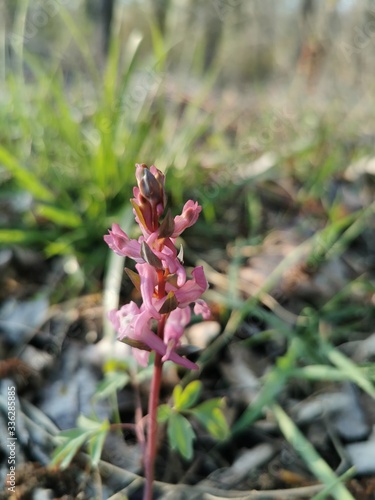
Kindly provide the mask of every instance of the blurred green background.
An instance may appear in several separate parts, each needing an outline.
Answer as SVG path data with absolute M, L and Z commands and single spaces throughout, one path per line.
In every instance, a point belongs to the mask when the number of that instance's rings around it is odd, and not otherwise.
M 42 249 L 47 257 L 72 254 L 88 274 L 100 276 L 107 251 L 100 238 L 113 221 L 119 221 L 131 195 L 135 162 L 154 163 L 167 174 L 171 204 L 180 205 L 188 195 L 198 199 L 204 208 L 199 234 L 210 234 L 212 243 L 223 247 L 238 237 L 258 241 L 265 231 L 261 217 L 264 201 L 280 204 L 283 212 L 290 180 L 296 187 L 292 202 L 306 207 L 308 216 L 319 204 L 329 215 L 330 223 L 343 216 L 344 209 L 333 211 L 338 182 L 352 162 L 371 156 L 374 136 L 373 90 L 375 2 L 287 0 L 277 2 L 267 1 L 214 0 L 203 3 L 194 0 L 122 1 L 24 0 L 2 1 L 0 23 L 0 189 L 1 217 L 0 242 L 4 245 L 22 244 Z M 312 233 L 320 226 L 309 217 Z

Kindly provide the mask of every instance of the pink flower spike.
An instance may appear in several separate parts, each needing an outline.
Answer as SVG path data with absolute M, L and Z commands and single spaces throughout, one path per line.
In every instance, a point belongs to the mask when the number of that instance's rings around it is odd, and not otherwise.
M 192 271 L 193 279 L 188 281 L 179 289 L 175 291 L 175 295 L 179 303 L 179 307 L 181 308 L 185 307 L 191 303 L 196 301 L 206 290 L 208 286 L 208 284 L 204 273 L 203 266 L 198 266 Z
M 194 313 L 197 315 L 201 314 L 203 318 L 203 319 L 208 320 L 211 318 L 211 312 L 207 304 L 204 300 L 200 299 L 199 299 L 195 301 L 194 309 Z
M 185 229 L 195 224 L 197 220 L 202 209 L 196 201 L 195 204 L 192 200 L 188 200 L 185 204 L 183 208 L 182 214 L 174 218 L 175 229 L 171 237 L 175 238 L 181 234 Z
M 140 254 L 141 247 L 140 243 L 136 240 L 129 238 L 126 233 L 122 230 L 118 224 L 113 224 L 111 230 L 109 230 L 109 235 L 105 235 L 104 238 L 105 242 L 108 244 L 109 248 L 117 254 L 121 256 L 129 257 L 135 260 L 136 262 L 143 263 L 144 261 Z

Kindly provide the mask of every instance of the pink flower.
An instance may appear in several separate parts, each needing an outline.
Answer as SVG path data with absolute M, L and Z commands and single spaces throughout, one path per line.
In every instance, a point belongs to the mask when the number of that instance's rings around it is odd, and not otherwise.
M 133 259 L 137 262 L 144 262 L 143 258 L 141 258 L 140 253 L 141 247 L 140 243 L 136 240 L 129 238 L 126 233 L 122 230 L 118 224 L 112 224 L 112 230 L 109 230 L 109 235 L 105 235 L 104 238 L 105 242 L 108 244 L 109 248 L 119 255 L 129 257 Z
M 191 315 L 189 306 L 184 308 L 178 308 L 171 312 L 166 322 L 164 336 L 164 340 L 167 345 L 170 341 L 174 341 L 176 346 L 179 345 L 180 338 L 182 337 L 185 328 L 190 321 Z
M 147 366 L 149 352 L 143 348 L 149 347 L 147 341 L 149 334 L 149 323 L 150 317 L 147 312 L 138 307 L 132 300 L 130 303 L 123 306 L 118 310 L 113 310 L 109 312 L 109 318 L 114 328 L 118 333 L 118 339 L 127 343 L 133 347 L 133 354 L 138 362 L 142 366 Z M 142 349 L 134 347 L 136 345 L 143 346 Z
M 171 237 L 175 238 L 181 234 L 185 229 L 195 224 L 197 220 L 202 209 L 196 201 L 195 204 L 192 200 L 188 200 L 185 204 L 183 208 L 182 214 L 174 218 L 175 226 L 174 232 Z
M 147 309 L 150 315 L 156 319 L 160 319 L 161 317 L 160 313 L 156 310 L 153 301 L 155 289 L 158 283 L 158 279 L 157 274 L 154 268 L 148 263 L 142 264 L 136 264 L 136 268 L 139 274 L 140 278 L 140 288 L 145 308 Z
M 180 339 L 182 336 L 185 328 L 190 321 L 191 316 L 190 307 L 184 308 L 178 308 L 171 312 L 167 320 L 165 325 L 164 336 L 164 342 L 166 345 L 166 353 L 163 357 L 162 361 L 169 360 L 174 350 L 180 346 Z
M 193 279 L 185 282 L 181 287 L 174 292 L 177 300 L 181 308 L 185 307 L 191 303 L 196 301 L 206 290 L 208 286 L 204 271 L 202 266 L 198 266 L 192 271 Z
M 211 318 L 211 312 L 207 304 L 204 300 L 200 299 L 195 300 L 194 313 L 197 315 L 202 315 L 203 319 L 207 320 Z
M 114 310 L 109 313 L 109 318 L 114 327 L 118 332 L 118 339 L 132 346 L 133 353 L 138 362 L 142 366 L 147 366 L 150 350 L 154 350 L 163 356 L 163 360 L 170 360 L 189 369 L 196 369 L 197 365 L 189 360 L 180 356 L 170 348 L 151 330 L 150 325 L 152 317 L 143 305 L 139 308 L 134 302 L 122 306 L 119 310 Z M 173 336 L 173 319 L 169 328 L 170 334 Z
M 177 283 L 179 287 L 184 284 L 186 280 L 186 272 L 184 267 L 179 260 L 177 256 L 177 251 L 174 245 L 170 239 L 166 238 L 163 242 L 159 251 L 157 248 L 156 250 L 155 245 L 151 248 L 155 254 L 163 263 L 165 269 L 168 269 L 169 273 L 177 275 Z M 152 241 L 152 235 L 147 241 L 147 242 Z M 156 244 L 158 240 L 156 240 L 155 243 Z

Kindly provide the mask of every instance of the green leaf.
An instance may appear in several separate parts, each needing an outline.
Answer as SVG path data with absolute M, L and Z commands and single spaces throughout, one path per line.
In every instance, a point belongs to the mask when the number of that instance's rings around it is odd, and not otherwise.
M 172 408 L 168 405 L 167 404 L 163 404 L 158 407 L 157 420 L 161 423 L 165 423 L 169 418 L 173 412 Z
M 191 410 L 192 413 L 215 439 L 222 440 L 226 439 L 230 433 L 229 428 L 222 410 L 221 407 L 223 403 L 223 400 L 219 398 L 215 398 L 208 401 L 204 402 Z
M 80 414 L 77 420 L 77 424 L 80 429 L 84 429 L 85 431 L 89 431 L 94 432 L 100 429 L 102 425 L 102 422 L 95 418 L 90 418 L 82 414 Z
M 88 438 L 90 434 L 89 432 L 81 429 L 73 429 L 68 431 L 64 431 L 60 433 L 59 437 L 64 437 L 64 442 L 57 447 L 54 452 L 52 456 L 52 465 L 58 465 L 62 469 L 68 467 L 71 461 Z
M 63 469 L 69 466 L 71 461 L 82 446 L 88 441 L 89 447 L 88 447 L 90 456 L 94 465 L 98 465 L 106 435 L 109 430 L 109 423 L 107 419 L 104 422 L 81 415 L 77 419 L 78 428 L 71 429 L 60 432 L 56 439 L 63 442 L 55 449 L 52 458 L 52 464 L 58 465 Z
M 193 442 L 195 438 L 195 434 L 189 421 L 185 417 L 180 414 L 173 412 L 170 416 L 168 424 L 168 437 L 171 448 L 177 450 L 181 455 L 181 456 L 187 460 L 191 460 L 193 456 Z
M 106 437 L 110 427 L 108 420 L 105 420 L 98 431 L 89 441 L 89 454 L 92 460 L 92 465 L 97 466 L 99 462 Z
M 115 371 L 111 371 L 106 373 L 105 374 L 103 379 L 97 386 L 93 398 L 94 401 L 103 399 L 108 397 L 116 391 L 121 389 L 128 384 L 130 379 L 129 374 Z
M 179 385 L 174 388 L 173 394 L 174 404 L 174 408 L 178 411 L 182 411 L 192 407 L 198 400 L 202 389 L 202 383 L 197 380 L 190 383 L 183 389 Z
M 110 358 L 104 363 L 103 368 L 103 373 L 105 374 L 109 372 L 117 372 L 122 371 L 120 372 L 128 371 L 129 369 L 129 362 L 126 360 L 122 360 L 115 358 Z
M 176 385 L 173 390 L 173 393 L 172 396 L 175 404 L 175 406 L 181 397 L 183 390 L 182 386 L 180 385 Z

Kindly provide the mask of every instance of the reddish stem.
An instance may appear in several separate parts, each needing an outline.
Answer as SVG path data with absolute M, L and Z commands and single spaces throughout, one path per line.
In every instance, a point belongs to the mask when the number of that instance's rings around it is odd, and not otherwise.
M 143 500 L 152 500 L 154 475 L 154 467 L 156 454 L 157 434 L 158 429 L 157 420 L 157 411 L 158 407 L 163 364 L 161 355 L 155 352 L 154 371 L 150 390 L 148 410 L 148 421 L 147 444 L 145 458 L 144 462 L 145 466 L 145 471 L 146 481 Z M 158 297 L 160 298 L 164 296 L 165 292 L 165 285 L 163 273 L 158 270 Z M 167 315 L 162 315 L 158 325 L 157 335 L 162 339 L 164 338 L 164 329 Z

